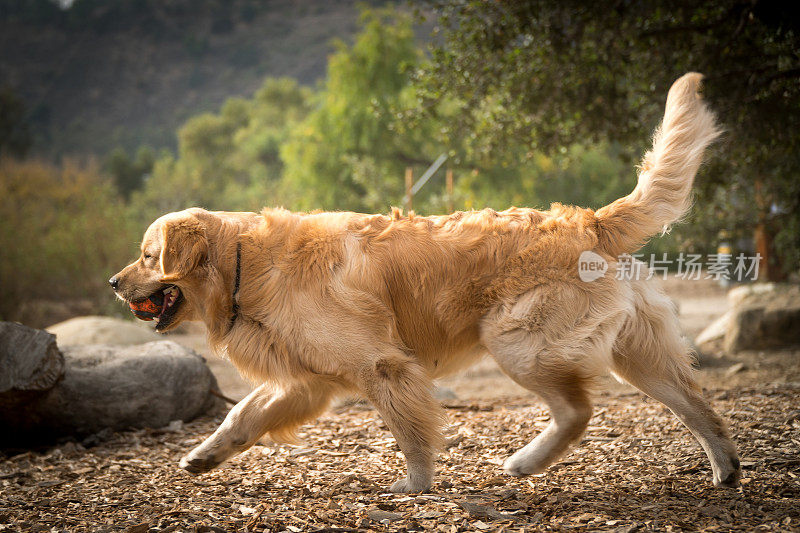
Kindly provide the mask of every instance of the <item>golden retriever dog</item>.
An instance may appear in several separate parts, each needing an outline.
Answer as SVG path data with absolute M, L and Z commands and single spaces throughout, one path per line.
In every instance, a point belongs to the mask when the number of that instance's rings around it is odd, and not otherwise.
M 516 476 L 540 473 L 581 437 L 593 412 L 589 394 L 594 378 L 609 371 L 670 408 L 697 439 L 710 459 L 714 485 L 737 486 L 740 474 L 739 461 L 723 420 L 709 407 L 692 377 L 691 354 L 681 336 L 674 306 L 653 281 L 617 276 L 620 255 L 636 251 L 647 239 L 681 218 L 690 206 L 691 186 L 706 147 L 719 135 L 714 118 L 698 95 L 702 76 L 691 72 L 675 82 L 668 95 L 664 119 L 640 168 L 634 192 L 596 211 L 554 204 L 549 211 L 520 208 L 458 212 L 446 216 L 374 215 L 345 212 L 297 213 L 271 208 L 259 213 L 211 212 L 196 208 L 161 216 L 145 231 L 140 258 L 109 280 L 118 296 L 133 305 L 155 295 L 159 302 L 157 331 L 166 332 L 186 319 L 204 322 L 210 345 L 259 386 L 232 409 L 218 429 L 179 462 L 190 473 L 206 472 L 257 442 L 265 433 L 278 440 L 291 438 L 296 427 L 322 414 L 335 396 L 357 392 L 371 402 L 385 420 L 407 461 L 407 475 L 390 486 L 394 492 L 422 492 L 432 487 L 435 454 L 442 446 L 443 409 L 432 395 L 433 379 L 458 371 L 488 352 L 514 381 L 539 395 L 552 413 L 549 426 L 504 463 L 505 471 Z M 588 250 L 608 263 L 608 273 L 586 282 L 579 275 L 579 257 Z

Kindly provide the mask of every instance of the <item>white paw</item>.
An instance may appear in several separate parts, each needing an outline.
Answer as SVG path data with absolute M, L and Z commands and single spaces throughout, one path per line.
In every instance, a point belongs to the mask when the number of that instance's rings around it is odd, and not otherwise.
M 207 472 L 211 470 L 220 464 L 219 462 L 209 458 L 192 457 L 191 453 L 185 456 L 180 459 L 179 466 L 181 468 L 192 474 L 199 474 Z
M 519 477 L 524 476 L 529 474 L 523 470 L 522 465 L 521 465 L 509 458 L 504 463 L 503 468 L 508 474 Z
M 536 461 L 532 459 L 529 453 L 525 453 L 517 452 L 505 461 L 503 467 L 504 470 L 511 475 L 519 477 L 528 475 L 537 474 L 544 470 Z

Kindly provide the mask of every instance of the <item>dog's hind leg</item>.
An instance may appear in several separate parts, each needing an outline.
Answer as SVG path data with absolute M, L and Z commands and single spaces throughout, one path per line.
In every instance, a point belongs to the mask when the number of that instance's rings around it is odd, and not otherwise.
M 616 343 L 613 355 L 613 367 L 615 374 L 668 407 L 697 439 L 709 458 L 713 474 L 713 483 L 717 486 L 734 487 L 738 485 L 740 474 L 740 465 L 735 446 L 731 440 L 725 423 L 703 397 L 692 375 L 690 351 L 680 336 L 678 321 L 671 302 L 651 284 L 634 283 L 635 313 L 624 326 Z
M 549 425 L 535 438 L 505 461 L 504 468 L 510 474 L 520 476 L 539 473 L 543 471 L 567 450 L 569 446 L 580 439 L 592 415 L 592 407 L 583 378 L 576 372 L 564 374 L 560 372 L 555 373 L 543 372 L 528 377 L 539 383 L 536 387 L 531 382 L 525 381 L 527 387 L 535 390 L 548 407 L 551 417 Z
M 536 438 L 509 458 L 503 466 L 506 471 L 517 476 L 540 473 L 581 437 L 591 417 L 590 385 L 594 378 L 604 370 L 610 358 L 611 345 L 622 323 L 622 310 L 610 304 L 606 306 L 590 305 L 589 295 L 569 285 L 543 287 L 522 295 L 513 302 L 499 306 L 483 318 L 480 339 L 505 373 L 522 386 L 536 393 L 546 403 L 551 415 L 551 422 Z
M 295 386 L 285 389 L 276 390 L 267 385 L 260 386 L 232 408 L 219 428 L 203 442 L 180 460 L 180 467 L 191 473 L 197 474 L 211 470 L 229 458 L 247 449 L 267 432 L 279 440 L 286 440 L 300 424 L 319 415 L 328 407 L 333 390 L 323 384 L 318 386 Z
M 421 365 L 399 349 L 386 349 L 359 370 L 358 386 L 379 412 L 395 438 L 406 459 L 408 472 L 406 477 L 394 483 L 389 490 L 393 492 L 420 492 L 430 489 L 433 479 L 435 454 L 443 445 L 441 431 L 445 418 L 441 407 L 432 395 L 432 382 Z
M 519 384 L 537 394 L 546 404 L 550 412 L 551 420 L 548 426 L 533 440 L 506 460 L 503 468 L 511 474 L 518 476 L 540 473 L 560 456 L 581 437 L 592 415 L 592 407 L 587 386 L 590 379 L 575 366 L 563 361 L 530 361 L 532 353 L 528 343 L 507 343 L 510 337 L 522 337 L 515 335 L 507 335 L 489 341 L 487 347 L 502 369 Z M 546 359 L 551 355 L 545 349 L 536 354 L 537 358 Z M 525 359 L 531 362 L 523 368 L 519 363 Z

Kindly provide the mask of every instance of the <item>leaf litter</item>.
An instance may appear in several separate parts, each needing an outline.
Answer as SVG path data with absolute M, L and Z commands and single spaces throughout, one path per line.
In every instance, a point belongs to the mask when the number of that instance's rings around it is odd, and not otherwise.
M 438 457 L 436 482 L 430 494 L 389 494 L 386 489 L 404 470 L 404 458 L 376 411 L 364 404 L 349 404 L 302 428 L 302 446 L 258 444 L 209 474 L 193 477 L 176 467 L 180 457 L 213 431 L 222 417 L 207 417 L 161 430 L 137 430 L 106 435 L 89 448 L 71 441 L 54 448 L 0 457 L 0 531 L 52 531 L 199 532 L 256 531 L 261 532 L 438 531 L 447 533 L 465 531 L 780 531 L 800 530 L 800 383 L 706 391 L 715 409 L 729 420 L 744 468 L 741 489 L 713 489 L 708 461 L 697 443 L 663 405 L 639 395 L 598 394 L 595 413 L 581 444 L 542 474 L 520 479 L 502 473 L 502 461 L 547 425 L 547 411 L 532 397 L 472 402 L 447 401 L 446 408 L 450 422 L 447 449 Z

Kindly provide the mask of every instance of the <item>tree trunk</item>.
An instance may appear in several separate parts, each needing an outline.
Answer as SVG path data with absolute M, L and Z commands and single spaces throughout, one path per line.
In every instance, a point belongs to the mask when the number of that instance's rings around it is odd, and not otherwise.
M 756 252 L 760 255 L 758 279 L 768 281 L 784 281 L 786 277 L 781 264 L 779 254 L 775 253 L 774 244 L 774 236 L 775 232 L 770 220 L 771 210 L 771 203 L 764 192 L 763 182 L 761 178 L 755 178 L 755 201 L 758 212 L 758 221 L 754 236 Z

